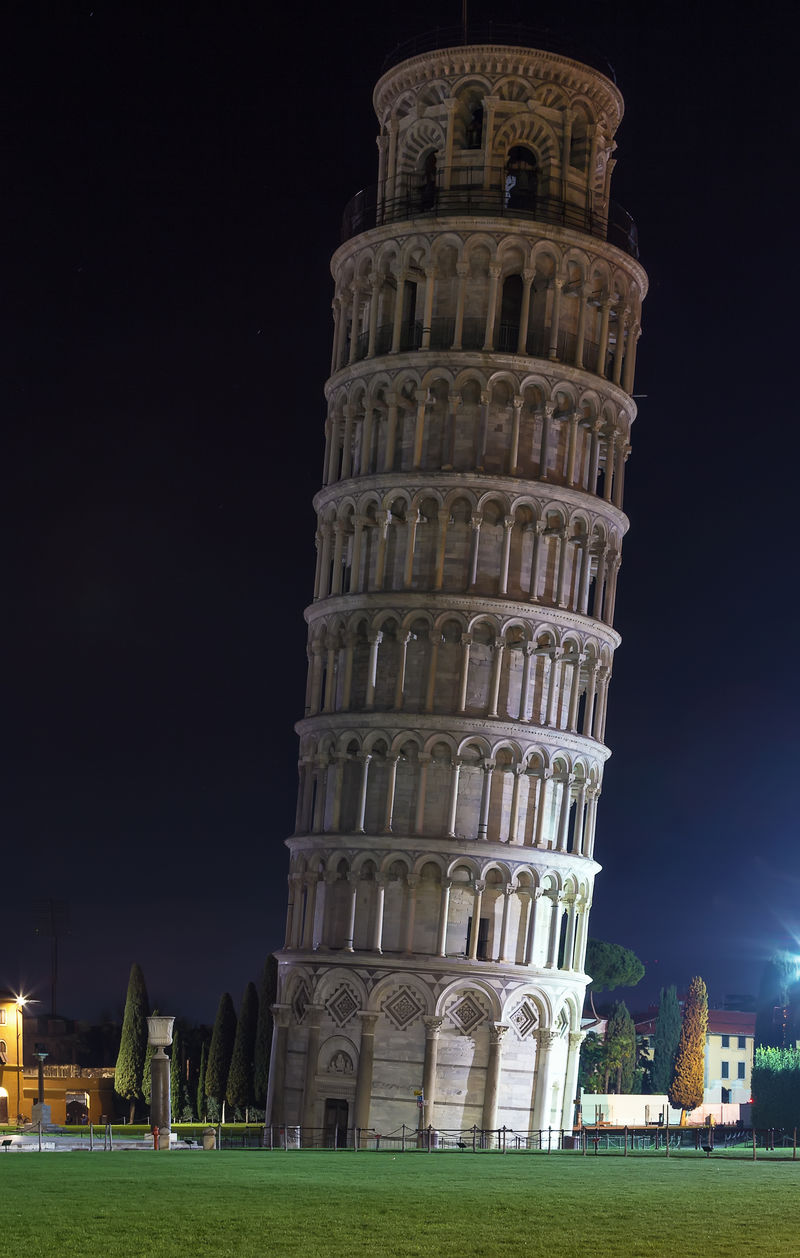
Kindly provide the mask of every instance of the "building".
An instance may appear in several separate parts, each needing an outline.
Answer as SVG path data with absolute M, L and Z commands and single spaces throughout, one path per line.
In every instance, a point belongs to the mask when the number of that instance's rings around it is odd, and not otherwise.
M 751 1100 L 751 1085 L 754 1050 L 756 1016 L 755 1012 L 709 1009 L 704 1068 L 704 1106 L 745 1104 Z M 648 1018 L 636 1023 L 637 1039 L 640 1047 L 652 1058 L 657 1013 L 656 1009 Z
M 24 1046 L 24 1020 L 22 1016 L 22 1006 L 17 995 L 5 989 L 0 989 L 0 1124 L 14 1123 L 23 1106 L 21 1068 Z
M 536 42 L 489 43 L 472 31 L 397 51 L 374 89 L 379 156 L 377 185 L 356 195 L 344 211 L 343 243 L 332 258 L 334 329 L 322 487 L 316 497 L 318 555 L 313 601 L 307 610 L 309 672 L 300 739 L 300 786 L 291 854 L 285 948 L 280 953 L 269 1110 L 271 1119 L 341 1140 L 355 1128 L 391 1132 L 405 1126 L 531 1130 L 572 1125 L 586 976 L 583 967 L 595 875 L 594 828 L 608 750 L 603 740 L 613 656 L 620 640 L 612 624 L 624 533 L 623 480 L 636 408 L 631 396 L 646 277 L 638 261 L 635 225 L 609 198 L 615 143 L 624 103 L 608 71 Z

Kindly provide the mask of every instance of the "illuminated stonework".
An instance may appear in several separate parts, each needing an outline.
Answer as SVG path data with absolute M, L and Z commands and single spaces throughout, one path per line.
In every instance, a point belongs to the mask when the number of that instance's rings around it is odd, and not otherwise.
M 286 943 L 280 959 L 270 1118 L 319 1130 L 334 1122 L 385 1132 L 417 1123 L 415 1090 L 425 1087 L 422 1123 L 444 1129 L 509 1127 L 521 1132 L 572 1125 L 589 909 L 593 893 L 596 808 L 608 751 L 603 742 L 612 658 L 619 641 L 612 620 L 623 535 L 623 476 L 636 409 L 631 395 L 646 277 L 638 262 L 634 225 L 608 198 L 622 98 L 604 73 L 550 51 L 475 43 L 406 57 L 383 74 L 373 95 L 380 126 L 378 186 L 355 197 L 344 214 L 344 242 L 333 257 L 335 326 L 322 487 L 316 497 L 318 557 L 313 601 L 307 610 L 309 666 L 305 717 L 300 723 L 300 788 L 291 855 Z M 333 1050 L 354 1063 L 354 1074 L 325 1072 Z

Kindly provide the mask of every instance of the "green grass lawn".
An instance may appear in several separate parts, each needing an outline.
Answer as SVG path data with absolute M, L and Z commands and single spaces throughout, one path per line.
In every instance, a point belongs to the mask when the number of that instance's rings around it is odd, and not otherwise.
M 459 1258 L 488 1255 L 635 1256 L 790 1255 L 800 1254 L 800 1161 L 696 1156 L 638 1158 L 483 1154 L 260 1152 L 144 1152 L 0 1154 L 0 1184 L 6 1252 L 38 1256 L 98 1253 L 104 1258 L 120 1255 L 302 1255 L 306 1258 L 341 1258 L 353 1256 Z

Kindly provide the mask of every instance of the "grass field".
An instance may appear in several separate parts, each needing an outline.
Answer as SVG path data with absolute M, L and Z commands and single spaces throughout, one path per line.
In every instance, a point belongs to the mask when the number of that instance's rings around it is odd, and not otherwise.
M 800 1253 L 800 1161 L 712 1157 L 650 1158 L 509 1155 L 276 1152 L 184 1153 L 0 1154 L 0 1190 L 7 1252 L 38 1256 L 98 1253 L 104 1258 L 120 1255 L 279 1255 L 324 1258 L 377 1254 L 382 1258 L 460 1258 L 485 1255 L 636 1256 L 793 1255 Z

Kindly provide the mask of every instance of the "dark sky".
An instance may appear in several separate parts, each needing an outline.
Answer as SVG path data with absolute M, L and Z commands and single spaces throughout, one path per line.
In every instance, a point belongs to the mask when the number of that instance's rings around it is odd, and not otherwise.
M 329 262 L 345 201 L 377 175 L 372 89 L 384 54 L 403 38 L 460 19 L 460 3 L 301 6 L 269 19 L 262 4 L 128 5 L 9 5 L 3 36 L 3 482 L 2 923 L 0 982 L 49 1000 L 49 944 L 34 933 L 43 900 L 68 901 L 71 932 L 61 940 L 60 1009 L 73 1017 L 121 1007 L 131 960 L 139 960 L 160 1008 L 208 1022 L 224 988 L 236 999 L 283 936 L 287 859 L 283 841 L 293 826 L 297 749 L 293 723 L 302 714 L 305 668 L 303 608 L 312 595 L 314 519 L 310 499 L 319 482 L 331 325 Z M 642 397 L 625 488 L 629 519 L 616 616 L 625 641 L 616 658 L 606 737 L 612 748 L 597 828 L 598 877 L 591 933 L 634 947 L 650 967 L 634 1005 L 700 971 L 713 1001 L 755 988 L 764 956 L 793 938 L 800 872 L 795 814 L 798 681 L 793 647 L 798 610 L 795 510 L 799 428 L 793 390 L 797 125 L 785 4 L 737 18 L 708 6 L 576 5 L 572 32 L 605 50 L 627 101 L 612 192 L 636 217 L 650 281 L 635 389 Z M 542 10 L 472 1 L 474 17 L 542 22 Z

